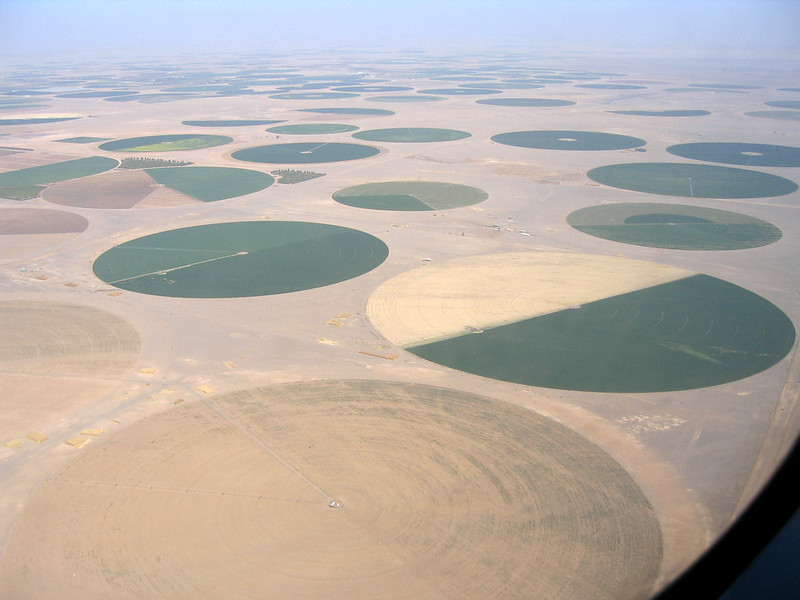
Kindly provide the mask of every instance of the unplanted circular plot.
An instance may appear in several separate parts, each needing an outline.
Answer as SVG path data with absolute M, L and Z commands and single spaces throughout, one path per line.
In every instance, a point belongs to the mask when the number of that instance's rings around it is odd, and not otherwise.
M 141 237 L 111 248 L 94 260 L 93 271 L 97 277 L 109 284 L 122 289 L 151 295 L 190 298 L 224 298 L 272 295 L 322 287 L 357 277 L 380 265 L 388 255 L 388 248 L 381 240 L 358 230 L 319 223 L 268 221 L 251 221 L 212 224 L 172 230 Z
M 417 143 L 438 142 L 460 140 L 471 136 L 470 133 L 458 130 L 435 128 L 411 127 L 404 127 L 400 128 L 392 128 L 368 130 L 358 132 L 353 134 L 352 137 L 360 140 L 384 142 Z
M 0 212 L 0 235 L 48 234 L 81 233 L 88 227 L 88 220 L 80 215 L 58 210 L 27 208 L 2 208 Z
M 704 161 L 750 166 L 783 167 L 795 167 L 800 166 L 800 148 L 788 146 L 765 144 L 718 142 L 704 142 L 674 145 L 666 148 L 667 152 L 681 157 Z
M 685 250 L 735 250 L 764 246 L 778 241 L 783 236 L 779 228 L 763 220 L 734 212 L 688 205 L 653 203 L 621 203 L 592 206 L 578 210 L 568 215 L 567 222 L 576 229 L 590 235 L 604 239 L 641 246 Z
M 88 226 L 88 221 L 83 216 L 58 210 L 27 208 L 2 208 L 0 212 L 0 255 L 6 258 L 40 250 L 61 243 L 74 237 L 83 232 Z
M 380 210 L 421 211 L 442 210 L 472 205 L 482 202 L 488 198 L 488 193 L 475 187 L 452 183 L 421 181 L 394 181 L 371 183 L 348 187 L 333 193 L 333 199 L 342 204 L 362 208 Z
M 358 144 L 327 142 L 304 142 L 298 143 L 273 144 L 248 148 L 236 151 L 231 154 L 233 159 L 249 162 L 275 164 L 294 164 L 339 162 L 362 159 L 378 154 L 380 149 L 370 146 Z
M 711 165 L 704 165 L 680 163 L 640 163 L 636 164 L 619 164 L 600 167 L 590 170 L 586 176 L 599 183 L 622 189 L 672 196 L 707 198 L 755 198 L 781 196 L 798 190 L 798 185 L 788 179 L 757 171 Z
M 396 277 L 381 285 L 368 300 L 367 313 L 374 326 L 390 341 L 427 360 L 468 373 L 525 385 L 592 392 L 641 393 L 683 390 L 723 384 L 754 375 L 780 362 L 792 348 L 796 332 L 788 317 L 766 299 L 725 281 L 664 265 L 615 257 L 560 253 L 526 253 L 472 257 L 424 267 Z
M 558 99 L 522 98 L 489 98 L 477 100 L 476 103 L 481 104 L 497 106 L 518 107 L 558 107 L 574 105 L 576 102 Z
M 172 596 L 215 599 L 252 596 L 254 590 L 269 590 L 281 597 L 345 599 L 496 598 L 615 598 L 632 600 L 648 596 L 658 578 L 664 543 L 655 510 L 631 476 L 603 450 L 559 423 L 520 407 L 469 393 L 409 383 L 332 380 L 254 388 L 207 399 L 149 417 L 84 450 L 73 462 L 46 481 L 14 522 L 0 566 L 0 593 L 5 597 L 56 597 L 68 586 L 88 597 L 149 598 Z M 69 551 L 53 540 L 68 540 Z
M 24 437 L 32 431 L 45 432 L 81 417 L 99 397 L 119 391 L 120 377 L 129 375 L 139 358 L 141 343 L 138 333 L 128 322 L 109 312 L 89 306 L 26 298 L 0 302 L 0 386 L 3 390 L 0 403 L 5 438 Z
M 98 145 L 101 150 L 124 152 L 162 152 L 169 151 L 190 150 L 213 147 L 223 145 L 234 140 L 227 136 L 199 134 L 172 134 L 165 135 L 137 137 L 111 141 Z
M 357 126 L 344 124 L 326 123 L 303 123 L 299 124 L 294 124 L 284 125 L 268 128 L 267 132 L 278 134 L 300 135 L 321 134 L 330 134 L 348 132 L 358 130 Z
M 491 140 L 501 144 L 519 147 L 537 149 L 565 150 L 595 151 L 629 149 L 643 146 L 647 143 L 641 139 L 629 136 L 600 132 L 552 130 L 541 130 L 539 131 L 523 131 L 504 133 L 492 136 Z

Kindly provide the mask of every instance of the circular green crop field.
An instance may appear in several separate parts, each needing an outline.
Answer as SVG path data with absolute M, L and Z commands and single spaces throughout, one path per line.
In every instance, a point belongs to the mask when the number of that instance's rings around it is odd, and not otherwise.
M 71 116 L 67 117 L 33 117 L 11 118 L 0 118 L 0 126 L 28 125 L 32 125 L 52 123 L 73 120 L 80 118 L 82 118 L 77 116 Z
M 472 256 L 420 267 L 382 283 L 368 300 L 367 313 L 371 322 L 386 338 L 424 360 L 479 376 L 537 387 L 607 393 L 648 393 L 694 389 L 725 384 L 761 373 L 784 359 L 794 346 L 795 330 L 790 318 L 769 300 L 727 281 L 666 265 L 609 256 L 541 252 Z
M 147 136 L 115 140 L 100 144 L 99 148 L 103 150 L 123 152 L 163 152 L 168 151 L 191 150 L 219 146 L 232 142 L 232 138 L 227 136 L 198 134 L 173 134 L 169 135 Z
M 181 122 L 184 125 L 198 127 L 241 127 L 263 125 L 270 125 L 282 122 L 284 120 L 264 119 L 213 119 L 211 120 L 189 120 Z
M 365 158 L 376 155 L 380 152 L 378 148 L 359 144 L 324 142 L 305 142 L 297 143 L 275 144 L 248 148 L 233 152 L 231 156 L 235 159 L 247 162 L 278 164 L 302 164 L 340 162 Z
M 522 131 L 505 133 L 492 136 L 491 140 L 501 144 L 525 148 L 559 150 L 572 150 L 593 151 L 626 149 L 639 147 L 647 144 L 644 140 L 629 136 L 599 132 L 547 130 L 543 131 Z
M 339 92 L 362 92 L 373 93 L 398 92 L 411 90 L 414 88 L 407 86 L 385 85 L 354 85 L 350 86 L 332 88 L 332 91 Z
M 631 110 L 607 111 L 611 113 L 636 116 L 672 117 L 681 117 L 704 116 L 711 114 L 710 111 L 702 110 L 678 109 L 676 110 Z
M 415 142 L 436 142 L 460 140 L 472 136 L 467 132 L 457 130 L 433 128 L 406 127 L 404 128 L 394 128 L 367 130 L 356 133 L 351 136 L 357 139 L 369 141 L 410 143 Z
M 720 163 L 753 166 L 780 167 L 795 167 L 800 166 L 800 148 L 787 146 L 749 143 L 705 142 L 674 145 L 666 149 L 669 153 L 686 158 Z
M 333 199 L 342 204 L 362 208 L 381 210 L 414 211 L 425 211 L 449 209 L 472 205 L 482 202 L 489 197 L 485 191 L 469 186 L 451 183 L 422 181 L 394 181 L 392 182 L 378 182 L 348 187 L 333 193 Z
M 299 112 L 304 112 L 324 114 L 362 115 L 387 116 L 395 114 L 394 111 L 383 109 L 340 107 L 333 107 L 329 108 L 295 109 Z
M 580 209 L 568 215 L 567 222 L 576 229 L 590 235 L 604 239 L 639 246 L 686 250 L 735 250 L 764 246 L 778 241 L 782 235 L 780 229 L 768 222 L 735 212 L 687 205 L 655 203 L 619 203 L 593 206 Z
M 326 286 L 359 276 L 380 265 L 388 255 L 388 248 L 381 240 L 358 230 L 331 225 L 302 222 L 253 221 L 212 224 L 172 230 L 141 237 L 111 248 L 96 259 L 93 268 L 95 275 L 105 282 L 118 288 L 151 295 L 189 298 L 230 298 L 279 294 Z
M 798 185 L 787 179 L 757 171 L 720 166 L 677 163 L 641 163 L 637 164 L 619 164 L 600 167 L 590 170 L 586 176 L 599 183 L 622 189 L 673 196 L 707 198 L 755 198 L 779 196 L 791 193 L 798 189 Z
M 271 133 L 297 135 L 320 134 L 328 134 L 348 132 L 357 130 L 358 126 L 343 124 L 321 123 L 307 123 L 303 124 L 296 124 L 284 125 L 268 128 L 267 131 Z
M 576 84 L 575 87 L 592 89 L 615 90 L 623 90 L 642 89 L 646 89 L 646 86 L 627 84 L 605 84 L 597 83 L 595 84 Z
M 772 101 L 764 103 L 768 106 L 777 108 L 794 109 L 792 110 L 800 109 L 800 100 L 789 100 L 787 101 Z
M 796 121 L 800 121 L 800 111 L 794 110 L 766 110 L 764 111 L 751 111 L 743 113 L 747 116 L 758 118 L 764 118 L 777 120 Z
M 448 96 L 486 95 L 503 93 L 498 89 L 476 88 L 468 88 L 460 87 L 458 88 L 443 88 L 419 90 L 419 94 L 424 94 Z
M 356 93 L 340 92 L 287 92 L 268 96 L 273 99 L 294 100 L 316 100 L 339 99 L 357 97 L 360 95 Z
M 446 100 L 446 98 L 438 96 L 426 96 L 404 95 L 395 95 L 391 96 L 378 96 L 366 98 L 366 100 L 376 102 L 390 102 L 407 103 L 428 102 L 432 102 Z
M 489 98 L 477 100 L 476 103 L 481 104 L 497 106 L 516 107 L 557 107 L 574 105 L 576 103 L 572 101 L 553 99 L 525 98 Z

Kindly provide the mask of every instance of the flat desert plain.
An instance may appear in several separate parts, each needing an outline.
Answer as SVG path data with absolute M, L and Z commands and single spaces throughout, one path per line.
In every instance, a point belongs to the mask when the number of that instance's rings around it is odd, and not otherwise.
M 759 294 L 799 323 L 796 257 L 800 248 L 799 194 L 736 200 L 662 196 L 602 186 L 585 176 L 593 167 L 636 162 L 687 162 L 665 151 L 671 145 L 710 140 L 800 146 L 800 124 L 745 115 L 788 97 L 786 71 L 769 62 L 729 74 L 711 60 L 652 66 L 647 57 L 532 57 L 503 63 L 503 55 L 457 58 L 413 55 L 430 68 L 424 72 L 372 56 L 365 74 L 330 66 L 326 56 L 309 55 L 292 60 L 270 57 L 185 64 L 143 63 L 132 73 L 124 63 L 108 62 L 104 78 L 132 95 L 124 101 L 43 93 L 2 113 L 11 118 L 70 113 L 80 119 L 0 126 L 0 174 L 89 156 L 128 159 L 130 153 L 101 150 L 100 141 L 188 133 L 230 136 L 232 143 L 208 148 L 145 153 L 148 158 L 271 172 L 283 168 L 314 171 L 324 176 L 208 203 L 158 184 L 141 171 L 118 168 L 87 177 L 51 182 L 30 199 L 0 198 L 0 482 L 0 595 L 4 598 L 554 598 L 647 598 L 681 572 L 731 523 L 764 484 L 798 434 L 797 396 L 800 366 L 794 349 L 775 365 L 750 377 L 702 389 L 648 393 L 580 392 L 516 384 L 445 368 L 404 350 L 411 344 L 526 319 L 697 274 L 713 276 Z M 285 294 L 227 298 L 181 298 L 124 291 L 94 276 L 93 260 L 118 244 L 166 230 L 217 223 L 266 220 L 322 223 L 357 229 L 386 243 L 389 257 L 374 269 L 346 281 Z M 746 214 L 777 226 L 783 235 L 773 244 L 736 251 L 683 251 L 623 244 L 587 235 L 567 225 L 568 214 L 599 203 L 679 202 Z M 349 186 L 405 180 L 455 183 L 485 190 L 485 202 L 446 210 L 412 211 L 371 210 L 340 204 L 331 195 Z M 347 132 L 306 135 L 275 134 L 262 125 L 184 126 L 183 121 L 279 120 L 287 125 L 350 124 L 360 129 L 443 128 L 469 132 L 469 138 L 440 142 L 361 142 Z M 238 149 L 299 141 L 371 144 L 380 152 L 364 159 L 318 164 L 276 165 L 238 161 L 231 156 Z M 645 139 L 644 149 L 584 151 L 511 147 L 490 140 L 496 134 L 527 130 L 598 131 Z M 418 90 L 455 88 L 479 75 L 496 94 L 441 93 L 438 100 L 415 102 L 374 91 L 376 82 Z M 331 88 L 364 83 L 367 91 L 339 97 L 281 98 L 282 85 L 328 81 Z M 39 72 L 39 92 L 66 75 L 90 89 L 97 73 L 64 64 L 57 73 Z M 168 91 L 154 82 L 173 68 L 197 83 L 193 92 Z M 575 104 L 496 106 L 475 100 L 500 97 L 565 100 Z M 755 85 L 747 90 L 690 86 L 719 81 L 720 72 Z M 610 111 L 703 110 L 696 116 L 644 116 Z M 512 85 L 541 76 L 543 66 L 560 79 L 529 90 Z M 760 167 L 759 171 L 800 182 L 798 167 Z M 285 254 L 304 278 L 303 247 L 299 243 Z M 4 73 L 4 89 L 19 89 L 20 66 Z M 176 269 L 191 268 L 174 249 L 164 249 Z M 594 72 L 594 81 L 611 87 L 578 87 Z M 170 278 L 168 269 L 132 276 Z

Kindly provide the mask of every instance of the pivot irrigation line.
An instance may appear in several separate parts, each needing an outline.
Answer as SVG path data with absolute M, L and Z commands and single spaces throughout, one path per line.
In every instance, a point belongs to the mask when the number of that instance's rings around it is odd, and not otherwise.
M 137 275 L 108 282 L 111 285 L 115 285 L 118 283 L 132 280 L 153 275 L 164 275 L 170 272 L 202 264 L 216 261 L 237 256 L 247 255 L 248 251 L 242 251 L 240 252 L 219 257 L 212 258 L 176 267 L 154 271 Z

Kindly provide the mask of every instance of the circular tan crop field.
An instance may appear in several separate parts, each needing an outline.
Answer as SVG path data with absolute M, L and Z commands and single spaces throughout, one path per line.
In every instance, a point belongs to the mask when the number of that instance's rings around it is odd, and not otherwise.
M 413 384 L 370 381 L 320 381 L 246 390 L 187 405 L 149 418 L 84 451 L 81 457 L 45 483 L 14 524 L 0 568 L 2 597 L 71 598 L 410 598 L 502 598 L 617 599 L 646 597 L 651 593 L 662 559 L 661 531 L 650 503 L 622 467 L 597 447 L 568 429 L 525 409 L 472 394 Z
M 42 430 L 79 407 L 87 405 L 100 394 L 114 385 L 113 379 L 133 368 L 139 356 L 140 338 L 134 328 L 122 319 L 110 313 L 93 307 L 51 302 L 18 300 L 0 302 L 0 389 L 5 390 L 0 399 L 0 430 L 12 437 L 25 436 L 31 429 Z
M 460 258 L 437 264 L 431 263 L 395 277 L 381 285 L 368 300 L 367 313 L 372 324 L 391 342 L 398 345 L 409 345 L 452 337 L 468 330 L 479 330 L 579 306 L 586 303 L 687 277 L 690 272 L 670 266 L 618 257 L 552 252 L 507 253 Z

